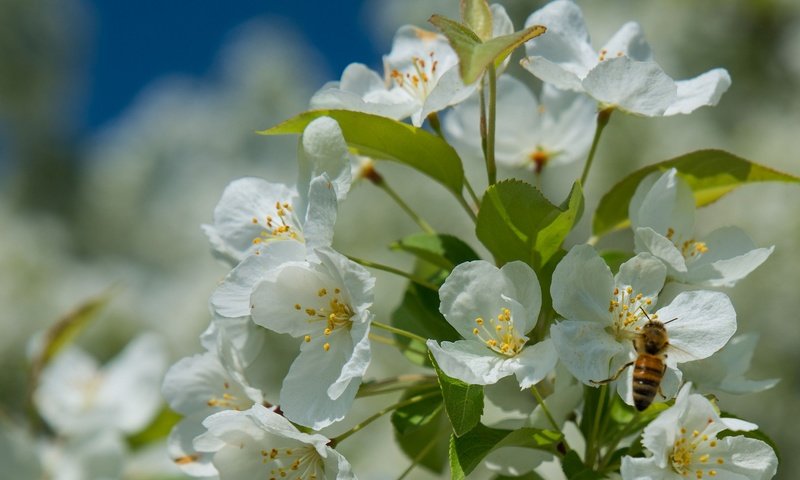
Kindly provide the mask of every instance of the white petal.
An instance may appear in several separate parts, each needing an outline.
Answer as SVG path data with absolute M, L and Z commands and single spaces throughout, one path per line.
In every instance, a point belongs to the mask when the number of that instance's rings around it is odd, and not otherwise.
M 604 325 L 594 322 L 576 321 L 566 320 L 553 325 L 550 330 L 551 336 L 560 360 L 575 377 L 585 384 L 606 379 L 615 373 L 621 365 L 628 361 L 628 352 L 632 349 L 622 345 L 607 333 Z
M 337 190 L 325 173 L 312 179 L 308 192 L 308 207 L 303 228 L 308 253 L 318 248 L 331 246 L 338 209 Z
M 325 174 L 333 185 L 338 200 L 344 200 L 352 182 L 350 165 L 351 157 L 340 127 L 336 121 L 329 117 L 319 117 L 307 125 L 301 137 L 301 147 L 298 152 L 298 193 L 305 199 L 313 178 Z
M 76 347 L 63 348 L 51 361 L 42 372 L 37 389 L 34 394 L 34 401 L 38 411 L 51 427 L 59 433 L 68 433 L 79 432 L 87 427 L 92 428 L 97 425 L 87 425 L 90 419 L 86 413 L 82 414 L 87 397 L 92 392 L 86 387 L 94 385 L 99 373 L 99 369 L 96 361 L 89 355 Z
M 419 103 L 404 91 L 398 88 L 386 89 L 381 79 L 381 88 L 367 93 L 361 94 L 346 90 L 340 84 L 332 85 L 326 85 L 312 96 L 310 103 L 311 109 L 341 109 L 362 112 L 400 120 L 409 116 L 419 108 Z
M 626 22 L 612 37 L 604 46 L 601 51 L 607 59 L 622 56 L 626 56 L 636 61 L 643 62 L 652 60 L 652 53 L 650 47 L 646 41 L 641 26 L 635 22 Z
M 583 94 L 558 89 L 549 84 L 545 84 L 542 90 L 542 97 L 541 102 L 543 111 L 541 132 L 539 136 L 539 143 L 548 151 L 556 153 L 548 162 L 549 167 L 575 162 L 583 161 L 588 153 L 596 127 L 597 103 L 589 97 Z
M 720 478 L 726 473 L 736 476 L 731 478 L 744 478 L 754 480 L 766 480 L 772 478 L 777 471 L 778 459 L 770 446 L 759 440 L 738 436 L 733 436 L 720 439 L 712 454 L 724 459 L 724 463 L 714 465 L 714 469 L 718 471 Z
M 368 68 L 366 65 L 358 63 L 351 63 L 346 67 L 342 73 L 341 79 L 338 85 L 340 89 L 357 94 L 363 97 L 373 91 L 385 89 L 385 83 L 382 77 L 376 72 Z
M 727 91 L 731 84 L 731 77 L 725 69 L 717 68 L 704 73 L 692 79 L 679 81 L 676 82 L 677 88 L 677 99 L 666 111 L 663 115 L 687 114 L 702 106 L 713 106 L 717 104 L 723 94 Z
M 568 90 L 576 92 L 583 92 L 582 76 L 577 73 L 567 70 L 557 63 L 552 61 L 545 57 L 539 56 L 531 56 L 521 59 L 520 65 L 541 80 L 558 88 L 564 90 Z M 577 65 L 575 70 L 581 71 L 581 66 Z M 582 71 L 581 75 L 585 75 Z
M 552 277 L 551 292 L 554 309 L 566 319 L 597 322 L 603 326 L 611 323 L 608 308 L 614 289 L 614 281 L 610 269 L 592 247 L 588 245 L 579 245 L 572 248 L 556 267 Z
M 614 106 L 626 112 L 647 116 L 661 116 L 670 105 L 675 101 L 677 89 L 673 80 L 665 74 L 659 65 L 654 62 L 638 62 L 624 56 L 609 59 L 601 62 L 590 70 L 582 82 L 584 90 L 595 99 L 609 106 Z
M 660 468 L 656 465 L 653 457 L 646 458 L 625 456 L 622 458 L 621 473 L 623 480 L 677 480 L 682 477 L 669 470 Z
M 266 337 L 267 330 L 254 324 L 249 316 L 230 318 L 218 316 L 214 316 L 206 329 L 200 336 L 201 345 L 208 351 L 214 351 L 217 346 L 218 337 L 222 331 L 239 352 L 245 365 L 249 365 L 260 353 Z
M 470 384 L 484 385 L 495 384 L 499 379 L 514 374 L 514 362 L 494 352 L 484 345 L 476 341 L 462 340 L 455 342 L 442 342 L 440 346 L 433 340 L 428 340 L 427 345 L 442 371 L 449 376 L 463 381 Z
M 513 24 L 509 16 L 504 7 L 500 4 L 494 3 L 490 5 L 490 10 L 492 17 L 492 38 L 510 34 L 514 32 Z
M 725 418 L 721 418 L 720 420 L 724 425 L 726 429 L 737 431 L 753 431 L 758 429 L 758 426 L 756 424 L 735 418 L 727 417 Z
M 209 238 L 216 255 L 234 264 L 261 248 L 269 237 L 263 237 L 262 233 L 268 228 L 265 224 L 267 215 L 277 220 L 278 216 L 275 207 L 276 202 L 295 204 L 298 198 L 296 189 L 280 184 L 271 183 L 259 178 L 247 177 L 232 181 L 226 188 L 214 211 L 213 225 L 204 225 L 203 229 Z M 296 230 L 300 228 L 296 218 L 286 216 L 287 223 Z M 260 239 L 261 243 L 253 243 L 254 239 Z
M 662 260 L 670 270 L 671 277 L 676 277 L 681 280 L 684 274 L 688 271 L 684 257 L 671 241 L 649 227 L 639 227 L 634 230 L 635 251 L 640 252 L 648 252 Z
M 428 95 L 424 102 L 421 110 L 412 116 L 412 123 L 419 128 L 427 116 L 432 113 L 437 112 L 445 108 L 459 103 L 467 99 L 475 90 L 477 84 L 469 85 L 465 85 L 461 79 L 457 66 L 453 66 L 441 75 L 432 91 Z
M 589 35 L 580 9 L 575 3 L 565 0 L 557 0 L 546 5 L 529 16 L 525 23 L 526 28 L 535 25 L 544 25 L 548 29 L 546 33 L 526 43 L 526 54 L 530 57 L 540 57 L 547 60 L 543 62 L 538 58 L 532 58 L 527 68 L 539 78 L 562 89 L 574 89 L 575 84 L 569 85 L 559 81 L 565 79 L 567 74 L 581 80 L 597 62 L 597 55 L 591 47 Z M 549 74 L 562 71 L 558 77 Z M 554 76 L 557 81 L 553 83 Z M 546 65 L 544 69 L 539 68 Z
M 663 287 L 666 276 L 666 269 L 661 261 L 649 254 L 645 253 L 640 253 L 621 265 L 618 273 L 615 278 L 615 284 L 620 288 L 631 286 L 635 292 L 640 293 L 645 297 L 652 299 L 654 304 L 657 296 Z
M 485 261 L 473 261 L 463 263 L 455 267 L 439 291 L 441 301 L 440 310 L 450 324 L 465 338 L 472 338 L 477 318 L 484 318 L 487 322 L 502 312 L 502 308 L 509 308 L 512 313 L 512 318 L 517 333 L 524 334 L 535 324 L 541 304 L 541 295 L 538 281 L 532 269 L 521 262 L 511 262 L 501 269 Z
M 333 480 L 356 480 L 350 464 L 345 457 L 335 450 L 327 446 L 325 450 L 327 454 L 323 460 L 324 464 L 325 478 Z
M 324 301 L 316 294 L 323 288 L 330 288 L 334 283 L 328 275 L 313 268 L 302 262 L 286 263 L 273 274 L 256 285 L 251 296 L 251 310 L 253 321 L 257 324 L 279 333 L 286 333 L 295 337 L 302 336 L 311 333 L 320 334 L 324 329 L 324 319 L 319 319 L 314 312 Z
M 125 433 L 134 433 L 144 428 L 156 413 L 162 403 L 160 387 L 167 365 L 167 349 L 165 339 L 153 333 L 144 333 L 135 338 L 110 362 L 104 367 L 103 380 L 96 398 L 97 403 L 112 406 L 115 411 L 114 424 Z
M 343 285 L 347 299 L 355 312 L 361 312 L 372 306 L 374 298 L 375 277 L 365 268 L 330 248 L 326 248 L 315 251 L 335 283 Z
M 630 204 L 629 212 L 633 228 L 644 227 L 649 227 L 665 237 L 670 229 L 673 233 L 671 240 L 677 244 L 692 239 L 695 219 L 695 200 L 691 189 L 686 182 L 681 179 L 674 168 L 662 173 L 653 172 L 642 180 L 635 193 Z
M 527 389 L 534 385 L 540 381 L 555 368 L 558 358 L 553 342 L 549 338 L 533 345 L 526 346 L 515 358 L 518 362 L 518 366 L 514 373 L 519 383 L 521 389 Z
M 723 286 L 732 286 L 739 280 L 745 277 L 764 262 L 772 253 L 775 247 L 763 248 L 757 248 L 745 232 L 736 227 L 726 227 L 716 230 L 703 239 L 708 249 L 700 258 L 690 264 L 689 272 L 685 280 L 689 283 L 716 287 Z
M 167 451 L 171 460 L 186 474 L 196 477 L 211 477 L 217 475 L 217 471 L 211 462 L 212 455 L 204 452 L 198 452 L 193 445 L 193 440 L 206 431 L 201 422 L 207 417 L 203 415 L 184 417 L 179 423 L 172 428 L 167 440 Z
M 736 331 L 736 314 L 728 296 L 721 292 L 703 291 L 690 291 L 681 293 L 668 305 L 657 312 L 659 319 L 663 322 L 672 321 L 666 326 L 669 337 L 668 361 L 673 364 L 705 358 L 722 348 Z
M 261 250 L 258 255 L 250 255 L 240 262 L 225 278 L 212 294 L 210 301 L 211 306 L 216 313 L 224 317 L 236 318 L 250 315 L 250 297 L 256 285 L 273 274 L 277 273 L 276 268 L 287 262 L 303 260 L 305 253 L 303 245 L 294 241 L 271 242 Z
M 301 345 L 301 353 L 292 364 L 288 373 L 284 380 L 280 395 L 280 404 L 285 416 L 293 422 L 318 430 L 344 418 L 349 411 L 361 381 L 350 381 L 336 400 L 330 397 L 328 390 L 342 375 L 342 368 L 352 359 L 354 346 L 348 332 L 340 328 L 334 330 L 330 336 L 318 335 Z M 323 347 L 326 342 L 331 346 L 327 352 Z
M 369 321 L 356 323 L 354 322 L 350 330 L 350 341 L 352 345 L 352 354 L 342 367 L 340 375 L 330 386 L 327 391 L 328 396 L 334 400 L 340 397 L 352 382 L 360 383 L 361 379 L 365 373 L 370 362 L 371 358 L 369 335 Z M 332 344 L 332 348 L 342 348 L 337 345 Z

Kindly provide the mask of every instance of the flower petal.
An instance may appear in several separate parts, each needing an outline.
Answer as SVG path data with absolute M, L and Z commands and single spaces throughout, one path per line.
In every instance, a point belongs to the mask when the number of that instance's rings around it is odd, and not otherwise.
M 526 346 L 515 358 L 518 364 L 514 373 L 519 383 L 521 389 L 527 389 L 534 385 L 540 381 L 555 368 L 558 358 L 553 342 L 549 338 L 533 345 Z
M 300 261 L 305 257 L 305 249 L 301 243 L 293 241 L 278 241 L 271 242 L 262 249 L 258 255 L 250 255 L 243 259 L 225 278 L 211 295 L 210 304 L 215 313 L 223 317 L 235 318 L 249 316 L 251 309 L 250 297 L 256 285 L 263 280 L 276 273 L 276 268 L 287 262 Z
M 280 394 L 280 404 L 285 416 L 293 422 L 318 430 L 344 418 L 349 411 L 361 381 L 350 381 L 335 400 L 329 396 L 328 390 L 342 375 L 342 369 L 352 358 L 354 346 L 348 332 L 338 328 L 328 336 L 319 335 L 301 344 L 301 353 L 292 364 L 283 384 Z M 326 343 L 331 344 L 328 351 L 322 346 Z
M 595 99 L 606 105 L 615 107 L 627 112 L 647 116 L 661 116 L 669 106 L 675 102 L 677 89 L 673 80 L 665 74 L 659 65 L 654 62 L 638 62 L 624 56 L 604 60 L 590 70 L 582 82 L 584 90 Z
M 741 436 L 732 436 L 721 439 L 713 453 L 724 459 L 724 463 L 715 465 L 715 469 L 721 472 L 725 472 L 752 480 L 766 480 L 772 478 L 777 470 L 778 460 L 772 448 L 762 441 Z
M 493 384 L 502 378 L 514 374 L 514 362 L 495 353 L 485 346 L 478 342 L 467 340 L 461 340 L 454 342 L 441 342 L 441 346 L 433 340 L 428 340 L 427 345 L 442 371 L 449 376 L 463 381 L 470 384 L 485 385 Z
M 671 322 L 666 326 L 669 336 L 668 362 L 672 365 L 708 357 L 723 347 L 736 331 L 736 313 L 727 295 L 721 292 L 705 291 L 689 291 L 680 293 L 669 305 L 660 309 L 657 313 L 662 322 Z
M 654 172 L 649 175 L 639 184 L 630 204 L 629 213 L 633 229 L 641 227 L 649 227 L 662 236 L 666 236 L 672 231 L 670 238 L 675 244 L 692 239 L 695 220 L 695 200 L 691 189 L 686 182 L 681 179 L 675 169 L 671 169 L 663 173 Z
M 641 62 L 652 61 L 652 53 L 649 44 L 645 41 L 644 33 L 640 25 L 635 22 L 628 22 L 620 28 L 604 46 L 601 50 L 601 54 L 607 59 L 622 56 L 626 56 L 633 60 Z
M 662 260 L 666 266 L 670 269 L 671 276 L 681 279 L 688 270 L 685 259 L 681 253 L 670 240 L 655 231 L 649 227 L 639 227 L 634 230 L 634 238 L 635 250 L 638 252 L 648 252 Z
M 663 287 L 666 276 L 666 269 L 662 262 L 652 255 L 645 253 L 640 253 L 621 265 L 618 273 L 615 278 L 615 283 L 617 287 L 622 288 L 627 286 L 631 286 L 634 292 L 641 293 L 644 297 L 652 299 L 654 305 L 659 292 Z
M 550 330 L 552 340 L 561 361 L 576 378 L 586 384 L 603 380 L 614 374 L 622 364 L 626 363 L 629 349 L 618 342 L 605 331 L 605 326 L 595 322 L 565 320 L 553 325 Z
M 717 68 L 704 73 L 692 79 L 686 80 L 676 81 L 677 91 L 677 97 L 675 102 L 668 108 L 664 114 L 666 116 L 680 114 L 687 114 L 702 106 L 716 106 L 722 95 L 727 91 L 731 84 L 731 80 L 730 76 L 726 70 L 721 68 Z
M 312 179 L 308 191 L 308 206 L 303 230 L 307 251 L 312 253 L 314 249 L 331 246 L 332 242 L 337 215 L 338 205 L 336 189 L 325 173 Z
M 577 90 L 582 89 L 576 81 L 584 78 L 590 69 L 597 64 L 597 55 L 592 48 L 581 10 L 575 3 L 565 0 L 558 0 L 549 3 L 529 16 L 525 23 L 526 28 L 535 25 L 545 25 L 548 29 L 546 33 L 526 43 L 526 55 L 530 57 L 524 66 L 537 77 L 562 89 Z
M 597 322 L 605 326 L 611 323 L 608 308 L 614 289 L 614 281 L 610 269 L 592 247 L 588 245 L 579 245 L 572 248 L 556 267 L 552 277 L 551 294 L 554 309 L 566 319 Z
M 772 253 L 775 247 L 763 248 L 757 248 L 745 232 L 736 227 L 724 227 L 714 231 L 703 240 L 708 250 L 695 261 L 690 264 L 689 272 L 685 279 L 687 283 L 717 287 L 724 286 L 732 286 L 739 280 L 745 277 L 764 262 Z
M 621 471 L 620 472 L 623 480 L 677 480 L 682 477 L 668 470 L 662 469 L 656 465 L 654 457 L 647 457 L 649 458 L 624 456 L 622 459 Z
M 315 177 L 325 174 L 333 185 L 336 197 L 340 201 L 345 198 L 352 182 L 351 171 L 351 156 L 339 125 L 333 118 L 323 116 L 315 119 L 306 126 L 301 137 L 301 144 L 302 148 L 298 149 L 298 184 L 297 188 L 301 198 L 306 199 L 311 182 Z M 305 204 L 300 211 L 305 211 Z

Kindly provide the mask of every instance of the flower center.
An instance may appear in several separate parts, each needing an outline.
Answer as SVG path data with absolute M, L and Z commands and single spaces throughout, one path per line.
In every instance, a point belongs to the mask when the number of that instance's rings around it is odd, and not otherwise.
M 724 458 L 716 456 L 713 460 L 711 452 L 717 445 L 716 436 L 706 434 L 697 430 L 688 433 L 687 428 L 680 428 L 680 437 L 674 441 L 671 455 L 669 457 L 673 470 L 681 475 L 687 476 L 693 471 L 697 479 L 703 478 L 706 474 L 710 477 L 716 476 L 717 472 L 713 466 L 725 464 Z M 707 422 L 709 426 L 714 422 L 710 417 Z
M 212 396 L 207 402 L 208 407 L 218 407 L 222 409 L 241 411 L 248 409 L 253 405 L 253 401 L 246 397 L 242 398 L 230 392 L 231 388 L 230 384 L 227 381 L 222 384 L 224 390 L 220 397 Z
M 291 239 L 303 242 L 302 233 L 297 227 L 299 223 L 295 215 L 291 204 L 287 202 L 276 201 L 275 206 L 274 215 L 266 215 L 263 220 L 253 216 L 251 221 L 253 225 L 260 225 L 262 229 L 258 236 L 253 239 L 252 243 L 257 245 L 272 240 L 282 240 Z
M 322 480 L 324 478 L 324 468 L 320 457 L 316 450 L 311 446 L 303 446 L 295 448 L 273 448 L 270 450 L 260 450 L 261 462 L 269 467 L 269 480 L 275 480 L 281 479 L 290 480 Z
M 610 300 L 608 310 L 611 314 L 613 319 L 613 332 L 617 340 L 627 339 L 632 331 L 640 331 L 642 323 L 648 321 L 647 310 L 652 304 L 652 299 L 645 297 L 640 293 L 634 294 L 632 287 L 628 286 L 622 289 L 616 287 Z M 658 318 L 658 314 L 650 314 L 649 318 L 653 320 Z
M 341 328 L 349 329 L 352 324 L 352 317 L 354 313 L 350 305 L 340 299 L 341 290 L 338 288 L 333 288 L 332 293 L 326 288 L 322 288 L 317 291 L 317 296 L 324 302 L 315 308 L 308 307 L 304 307 L 299 303 L 294 305 L 295 310 L 304 310 L 306 314 L 309 318 L 308 322 L 320 322 L 323 328 L 322 334 L 327 337 L 331 335 L 336 329 Z M 330 347 L 330 343 L 326 342 L 322 345 L 325 351 L 329 351 Z M 311 342 L 312 336 L 307 334 L 304 338 L 304 342 Z
M 530 160 L 534 163 L 534 169 L 537 174 L 541 173 L 542 169 L 546 166 L 547 162 L 550 160 L 551 156 L 550 152 L 545 151 L 541 146 L 537 146 L 535 151 L 529 155 Z
M 390 77 L 394 83 L 403 89 L 413 97 L 423 102 L 429 94 L 438 81 L 439 75 L 437 71 L 438 61 L 435 57 L 435 51 L 430 51 L 426 58 L 415 56 L 411 57 L 411 66 L 402 71 L 395 68 L 390 71 Z
M 515 328 L 511 312 L 508 308 L 503 308 L 496 318 L 489 318 L 488 322 L 481 317 L 474 319 L 478 327 L 473 328 L 473 333 L 488 347 L 492 350 L 504 356 L 512 357 L 519 353 L 523 348 L 528 338 L 520 335 Z
M 692 239 L 681 241 L 679 239 L 675 239 L 675 230 L 671 227 L 667 229 L 666 236 L 680 251 L 685 260 L 689 261 L 698 259 L 701 256 L 708 251 L 708 247 L 706 243 Z

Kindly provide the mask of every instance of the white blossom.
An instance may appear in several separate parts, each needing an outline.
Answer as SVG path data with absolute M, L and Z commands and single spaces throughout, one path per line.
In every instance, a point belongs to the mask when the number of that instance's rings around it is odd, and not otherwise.
M 757 425 L 732 418 L 721 418 L 710 402 L 700 394 L 690 394 L 691 384 L 687 383 L 680 391 L 673 406 L 663 412 L 645 428 L 642 437 L 642 444 L 648 451 L 648 456 L 635 458 L 626 456 L 622 459 L 621 475 L 624 480 L 682 480 L 686 478 L 725 480 L 766 480 L 772 478 L 776 472 L 778 461 L 773 449 L 762 441 L 742 436 L 728 436 L 718 439 L 718 434 L 726 430 L 755 430 Z
M 648 116 L 664 116 L 689 113 L 702 106 L 716 105 L 731 83 L 729 72 L 720 68 L 711 70 L 692 79 L 676 81 L 669 77 L 654 60 L 639 23 L 628 22 L 597 52 L 593 49 L 580 8 L 570 0 L 555 0 L 529 16 L 525 27 L 539 24 L 548 27 L 546 33 L 526 43 L 527 58 L 523 60 L 523 66 L 540 79 L 557 87 L 586 93 L 599 102 L 602 108 L 614 107 L 627 112 Z
M 251 409 L 244 411 L 223 411 L 208 418 L 202 423 L 208 430 L 194 440 L 195 450 L 212 454 L 212 462 L 221 480 L 235 480 L 249 478 L 279 478 L 289 480 L 313 479 L 344 480 L 355 479 L 349 464 L 345 458 L 328 445 L 329 439 L 321 435 L 302 433 L 284 417 L 260 405 L 254 405 Z
M 286 262 L 271 271 L 255 286 L 251 298 L 251 314 L 254 322 L 268 329 L 302 339 L 300 354 L 292 364 L 281 389 L 280 404 L 285 415 L 292 421 L 318 430 L 345 417 L 351 405 L 370 360 L 369 325 L 373 315 L 369 310 L 372 304 L 375 279 L 364 268 L 331 249 L 317 249 L 315 259 Z
M 574 376 L 584 383 L 591 385 L 611 377 L 625 364 L 635 359 L 637 355 L 632 342 L 649 319 L 667 322 L 668 342 L 665 373 L 660 390 L 668 399 L 677 392 L 681 376 L 676 364 L 709 357 L 725 345 L 736 330 L 736 314 L 726 294 L 709 291 L 693 291 L 680 293 L 671 303 L 655 311 L 658 295 L 664 284 L 666 269 L 658 259 L 648 254 L 639 254 L 623 264 L 616 277 L 591 246 L 581 245 L 572 248 L 555 268 L 551 288 L 554 309 L 564 318 L 551 327 L 551 335 L 561 360 Z M 618 392 L 627 403 L 632 404 L 631 379 L 633 369 L 629 368 L 617 383 Z
M 775 248 L 757 248 L 746 234 L 738 227 L 723 227 L 712 232 L 701 240 L 694 236 L 695 212 L 695 200 L 691 189 L 686 182 L 679 177 L 675 168 L 664 172 L 654 172 L 643 179 L 637 188 L 630 202 L 629 215 L 634 233 L 635 248 L 637 252 L 648 252 L 659 258 L 667 266 L 669 278 L 682 283 L 716 287 L 733 285 L 763 263 Z
M 528 388 L 538 382 L 555 367 L 557 358 L 551 342 L 547 340 L 531 345 L 526 345 L 528 338 L 526 334 L 536 325 L 541 305 L 541 292 L 538 280 L 533 270 L 521 261 L 510 262 L 499 269 L 485 261 L 472 261 L 456 266 L 440 289 L 440 310 L 446 319 L 464 339 L 453 342 L 438 342 L 429 339 L 427 344 L 442 371 L 450 376 L 471 384 L 487 385 L 495 383 L 503 377 L 515 375 L 521 389 Z

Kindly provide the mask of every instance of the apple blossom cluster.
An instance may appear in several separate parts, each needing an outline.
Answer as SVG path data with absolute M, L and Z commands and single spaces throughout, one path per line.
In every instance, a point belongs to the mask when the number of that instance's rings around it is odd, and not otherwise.
M 773 248 L 760 248 L 736 226 L 695 233 L 695 212 L 737 186 L 760 178 L 728 175 L 735 161 L 753 170 L 765 167 L 721 151 L 694 152 L 631 172 L 596 203 L 590 240 L 575 244 L 573 231 L 585 212 L 583 191 L 602 131 L 615 111 L 648 117 L 674 115 L 717 104 L 732 80 L 720 67 L 689 80 L 672 80 L 656 62 L 638 23 L 626 23 L 599 51 L 593 48 L 579 7 L 570 0 L 555 0 L 532 14 L 518 32 L 501 5 L 464 0 L 460 22 L 435 15 L 430 20 L 442 33 L 405 25 L 397 32 L 382 75 L 357 62 L 346 68 L 339 81 L 326 84 L 309 101 L 312 109 L 260 134 L 300 134 L 295 186 L 249 176 L 229 183 L 204 230 L 215 256 L 231 268 L 210 297 L 211 323 L 200 339 L 204 352 L 180 360 L 168 370 L 161 390 L 171 409 L 183 417 L 167 439 L 170 459 L 190 476 L 227 479 L 355 479 L 358 469 L 335 448 L 367 424 L 390 412 L 397 445 L 411 466 L 384 464 L 386 476 L 404 476 L 415 467 L 441 472 L 449 465 L 452 478 L 463 478 L 478 469 L 505 475 L 537 475 L 547 478 L 597 478 L 617 472 L 624 479 L 710 478 L 765 479 L 774 476 L 779 460 L 766 435 L 753 424 L 732 417 L 706 392 L 753 393 L 772 387 L 777 381 L 745 378 L 757 339 L 750 332 L 737 337 L 737 315 L 729 296 L 719 288 L 734 286 L 769 258 Z M 420 228 L 392 246 L 414 257 L 415 269 L 408 271 L 341 253 L 333 231 L 353 181 L 370 182 L 391 197 Z M 463 207 L 463 220 L 473 222 L 475 237 L 459 238 L 435 229 L 398 194 L 378 170 L 382 159 L 404 164 L 433 179 Z M 409 283 L 388 324 L 374 314 L 376 280 L 373 268 L 400 275 Z M 298 349 L 277 393 L 264 387 L 263 371 L 277 368 L 263 357 L 277 348 L 278 341 Z M 409 362 L 384 379 L 370 373 L 373 341 L 396 346 Z M 327 433 L 350 425 L 356 398 L 387 394 L 387 407 L 335 437 Z M 522 65 L 542 83 L 538 94 L 505 71 L 512 51 L 524 46 Z M 486 161 L 486 188 L 476 190 L 464 173 L 468 158 Z M 633 248 L 616 246 L 605 234 L 629 227 Z M 565 164 L 584 168 L 579 179 L 557 168 Z M 568 194 L 557 194 L 553 184 L 572 184 Z

